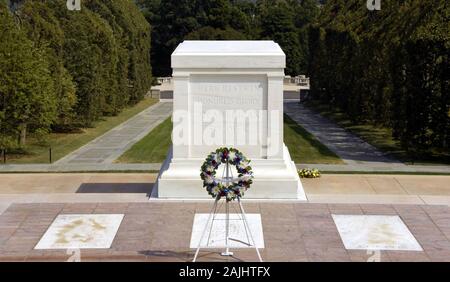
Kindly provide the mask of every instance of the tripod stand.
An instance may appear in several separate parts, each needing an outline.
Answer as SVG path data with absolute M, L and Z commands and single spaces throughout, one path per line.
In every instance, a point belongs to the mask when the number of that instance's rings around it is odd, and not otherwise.
M 213 224 L 216 219 L 218 207 L 219 202 L 221 198 L 220 195 L 217 195 L 214 202 L 213 206 L 210 212 L 206 223 L 199 241 L 193 261 L 194 263 L 197 259 L 198 255 L 201 248 L 209 247 L 210 238 L 213 226 Z M 247 216 L 243 207 L 240 195 L 237 198 L 239 209 L 239 215 L 240 220 L 242 220 L 247 238 L 248 242 L 247 245 L 255 248 L 259 261 L 262 262 L 262 259 L 260 253 L 253 236 L 247 219 Z M 230 238 L 230 202 L 225 198 L 225 251 L 220 254 L 223 256 L 233 256 L 233 254 L 230 250 L 230 246 L 229 242 L 230 240 L 242 242 L 242 241 Z M 215 180 L 230 185 L 232 182 L 238 180 L 233 178 L 232 171 L 230 166 L 228 162 L 227 162 L 221 179 L 217 179 Z M 209 233 L 206 245 L 202 245 L 204 239 L 207 233 L 209 228 Z

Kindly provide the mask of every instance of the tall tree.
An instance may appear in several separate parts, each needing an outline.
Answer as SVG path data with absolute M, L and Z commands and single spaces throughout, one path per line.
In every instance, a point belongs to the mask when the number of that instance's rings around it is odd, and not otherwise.
M 141 100 L 150 88 L 152 82 L 150 60 L 150 27 L 147 21 L 133 1 L 123 0 L 112 1 L 98 0 L 83 1 L 82 11 L 68 11 L 65 1 L 0 0 L 1 5 L 2 35 L 0 45 L 1 87 L 0 128 L 3 132 L 1 136 L 3 145 L 14 146 L 19 136 L 21 145 L 25 143 L 27 132 L 43 135 L 50 129 L 57 131 L 89 126 L 103 115 L 115 115 L 128 105 L 134 104 Z
M 330 1 L 322 8 L 317 24 L 309 28 L 309 48 L 311 56 L 308 70 L 312 81 L 311 88 L 313 96 L 334 107 L 344 110 L 355 122 L 379 124 L 392 129 L 393 135 L 412 156 L 429 156 L 438 151 L 450 159 L 448 146 L 450 127 L 449 64 L 450 31 L 449 24 L 450 6 L 446 0 L 431 1 L 409 0 L 402 1 L 390 0 L 383 1 L 383 8 L 379 11 L 370 11 L 357 0 L 346 1 L 345 0 Z
M 75 120 L 75 114 L 74 107 L 77 102 L 75 85 L 72 77 L 64 66 L 63 52 L 64 34 L 52 10 L 44 2 L 34 1 L 26 1 L 20 9 L 18 13 L 29 38 L 33 43 L 35 47 L 45 51 L 45 58 L 49 65 L 53 81 L 54 88 L 56 96 L 57 110 L 57 119 L 53 125 L 53 129 L 64 130 L 70 129 Z
M 152 63 L 154 75 L 159 76 L 171 75 L 170 60 L 170 56 L 179 43 L 186 39 L 217 40 L 238 40 L 252 38 L 252 34 L 256 31 L 252 28 L 253 19 L 250 15 L 239 8 L 247 5 L 233 3 L 229 0 L 183 0 L 179 1 L 163 0 L 140 0 L 138 2 L 152 26 Z M 251 12 L 250 8 L 247 12 Z
M 269 39 L 273 40 L 279 44 L 285 53 L 287 62 L 286 73 L 290 75 L 297 75 L 300 73 L 301 65 L 303 59 L 300 49 L 300 44 L 298 31 L 294 23 L 294 13 L 292 7 L 285 1 L 261 1 L 259 4 L 259 15 L 261 23 L 261 37 L 264 39 Z
M 16 22 L 8 10 L 5 3 L 1 0 L 0 5 L 0 49 L 0 130 L 1 134 L 0 141 L 1 145 L 10 147 L 16 144 L 20 146 L 25 146 L 28 132 L 33 132 L 42 134 L 48 131 L 50 126 L 56 117 L 56 108 L 54 90 L 51 76 L 43 51 L 36 48 Z

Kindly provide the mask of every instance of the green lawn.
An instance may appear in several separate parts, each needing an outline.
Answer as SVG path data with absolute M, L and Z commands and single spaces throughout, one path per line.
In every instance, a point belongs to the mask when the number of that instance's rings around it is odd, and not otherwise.
M 311 101 L 304 105 L 310 108 L 340 125 L 347 130 L 355 134 L 368 143 L 392 156 L 397 159 L 409 164 L 412 164 L 410 155 L 408 156 L 407 152 L 401 148 L 399 142 L 392 137 L 392 131 L 390 128 L 369 124 L 358 124 L 350 120 L 346 114 L 335 109 L 332 109 L 327 105 L 322 104 L 316 101 Z M 449 164 L 450 155 L 446 152 L 431 151 L 426 157 L 414 160 L 414 164 Z
M 121 163 L 162 163 L 165 159 L 168 151 L 171 144 L 171 140 L 172 124 L 171 118 L 169 118 L 155 128 L 145 137 L 135 144 L 118 159 L 115 161 Z
M 284 134 L 284 139 L 294 161 L 298 163 L 331 164 L 338 164 L 343 163 L 337 156 L 301 127 L 285 115 Z M 170 137 L 171 137 L 172 124 L 170 118 L 153 130 L 145 137 L 121 156 L 117 161 L 121 163 L 159 163 L 163 162 L 171 143 Z
M 52 159 L 55 161 L 63 157 L 69 153 L 77 149 L 113 128 L 129 119 L 157 102 L 159 100 L 152 98 L 146 98 L 134 106 L 123 110 L 119 115 L 110 117 L 105 117 L 101 120 L 95 123 L 94 127 L 82 129 L 82 133 L 53 133 L 49 135 L 47 143 L 41 144 L 37 139 L 30 136 L 27 141 L 26 154 L 14 155 L 8 155 L 7 163 L 20 164 L 29 163 L 49 163 L 49 147 L 52 147 Z

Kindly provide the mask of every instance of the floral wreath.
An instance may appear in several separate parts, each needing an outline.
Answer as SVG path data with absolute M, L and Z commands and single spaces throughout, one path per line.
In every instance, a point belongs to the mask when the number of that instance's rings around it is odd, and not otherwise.
M 223 147 L 225 148 L 219 148 L 208 156 L 201 167 L 201 172 L 200 176 L 203 181 L 203 186 L 213 198 L 217 198 L 226 197 L 227 202 L 234 200 L 238 197 L 242 197 L 253 182 L 253 173 L 250 165 L 250 161 L 239 151 L 236 149 Z M 232 180 L 228 186 L 215 178 L 217 168 L 222 164 L 226 164 L 227 163 L 235 166 L 238 173 L 238 178 Z

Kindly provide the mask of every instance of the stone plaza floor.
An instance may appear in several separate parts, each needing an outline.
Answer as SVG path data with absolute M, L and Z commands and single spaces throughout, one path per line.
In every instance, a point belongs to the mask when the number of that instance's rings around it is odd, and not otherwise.
M 335 204 L 244 202 L 247 213 L 261 213 L 265 247 L 260 253 L 265 261 L 389 261 L 450 261 L 450 206 L 413 205 Z M 194 252 L 189 246 L 194 217 L 196 213 L 208 213 L 212 202 L 165 202 L 160 201 L 140 203 L 36 203 L 12 204 L 0 217 L 0 261 L 68 261 L 73 250 L 35 250 L 34 248 L 57 216 L 67 214 L 124 214 L 123 219 L 110 248 L 106 249 L 83 249 L 79 252 L 81 261 L 176 261 L 183 262 L 192 260 Z M 332 215 L 398 215 L 420 245 L 423 251 L 388 251 L 346 250 L 333 220 Z M 236 249 L 233 257 L 223 257 L 213 250 L 205 250 L 200 253 L 199 261 L 257 261 L 257 257 L 254 249 Z
M 11 203 L 62 203 L 139 202 L 147 202 L 158 174 L 146 173 L 43 173 L 16 174 L 0 174 L 0 215 Z M 302 179 L 302 183 L 310 203 L 383 204 L 439 205 L 450 205 L 450 176 L 408 175 L 392 175 L 324 174 L 318 179 Z
M 450 176 L 400 175 L 344 175 L 324 174 L 320 179 L 302 179 L 309 202 L 304 204 L 297 201 L 261 201 L 243 200 L 246 212 L 260 214 L 264 244 L 261 254 L 266 261 L 450 261 Z M 0 174 L 0 261 L 71 261 L 74 250 L 44 248 L 59 245 L 47 239 L 58 235 L 58 229 L 41 242 L 56 219 L 87 215 L 110 215 L 120 219 L 115 226 L 105 225 L 102 219 L 92 223 L 99 230 L 109 228 L 107 242 L 97 242 L 97 247 L 102 246 L 107 248 L 80 249 L 80 261 L 191 261 L 195 250 L 190 248 L 195 215 L 209 213 L 212 204 L 211 200 L 185 201 L 166 201 L 158 199 L 148 200 L 157 174 L 145 173 L 52 173 L 48 174 Z M 385 223 L 401 221 L 420 247 L 410 244 L 416 251 L 383 250 L 379 252 L 362 249 L 346 250 L 345 245 L 365 246 L 358 240 L 366 238 L 368 233 L 351 231 L 345 224 L 346 217 L 341 218 L 344 224 L 339 231 L 335 223 L 336 215 L 365 215 L 390 216 L 389 220 L 381 219 L 381 225 L 371 233 L 381 232 L 389 235 L 386 242 L 373 237 L 369 243 L 388 246 L 394 243 L 389 241 L 401 227 L 386 229 Z M 202 250 L 198 261 L 257 261 L 255 249 L 235 249 L 233 257 L 223 257 L 219 255 L 220 250 Z M 346 245 L 338 231 L 346 232 Z M 350 227 L 357 225 L 357 221 L 350 221 Z M 81 240 L 88 239 L 73 232 Z

